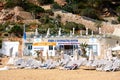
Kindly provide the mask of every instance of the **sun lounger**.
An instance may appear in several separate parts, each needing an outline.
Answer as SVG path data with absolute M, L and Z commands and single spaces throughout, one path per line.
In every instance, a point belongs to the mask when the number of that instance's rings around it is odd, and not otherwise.
M 22 62 L 26 61 L 25 60 L 21 58 L 18 59 L 17 58 L 14 62 L 15 67 L 16 66 L 20 66 Z
M 67 70 L 74 70 L 78 68 L 78 65 L 76 64 L 71 64 L 73 65 L 68 65 L 63 67 L 62 69 Z
M 67 64 L 61 67 L 60 68 L 60 69 L 65 70 L 74 70 L 78 68 L 78 66 L 79 62 L 78 64 L 79 60 L 78 62 L 76 61 L 69 61 Z
M 42 61 L 33 60 L 32 61 L 28 68 L 35 69 L 39 68 L 42 63 L 40 62 Z
M 88 61 L 87 60 L 86 58 L 80 58 L 79 61 L 83 63 L 80 65 L 85 66 L 86 65 Z
M 14 63 L 14 67 L 15 65 L 16 67 L 21 69 L 24 68 L 25 68 L 26 64 L 25 59 L 19 58 L 20 59 L 16 59 Z
M 36 60 L 31 58 L 27 59 L 23 59 L 21 58 L 16 60 L 14 65 L 18 67 L 17 68 L 23 69 L 24 68 L 28 69 L 29 68 L 33 69 L 34 68 L 38 68 L 40 64 L 40 62 Z
M 120 70 L 120 59 L 118 59 L 113 62 L 112 71 Z
M 97 61 L 97 65 L 96 70 L 99 71 L 103 71 L 104 66 L 105 66 L 108 61 L 109 60 L 103 59 Z
M 49 67 L 48 68 L 48 69 L 52 69 L 56 68 L 58 64 L 57 61 L 53 61 Z
M 48 69 L 52 63 L 52 60 L 50 59 L 48 60 L 42 64 L 40 66 L 41 69 Z
M 113 63 L 112 61 L 107 61 L 103 69 L 103 71 L 111 71 L 111 70 Z
M 0 71 L 7 70 L 11 69 L 7 66 L 2 67 L 4 68 L 0 68 Z
M 59 66 L 63 66 L 67 65 L 70 60 L 68 59 L 63 59 L 59 62 Z

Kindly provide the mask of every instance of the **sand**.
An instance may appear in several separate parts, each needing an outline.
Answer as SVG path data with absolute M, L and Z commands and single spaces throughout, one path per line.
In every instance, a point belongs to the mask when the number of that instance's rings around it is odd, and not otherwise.
M 0 80 L 120 80 L 120 71 L 112 72 L 104 72 L 93 70 L 86 70 L 82 69 L 74 70 L 65 70 L 53 69 L 49 70 L 37 69 L 14 69 L 12 70 L 0 71 Z

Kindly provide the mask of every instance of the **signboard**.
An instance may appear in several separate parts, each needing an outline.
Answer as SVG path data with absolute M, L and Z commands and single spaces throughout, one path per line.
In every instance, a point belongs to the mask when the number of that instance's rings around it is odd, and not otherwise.
M 69 40 L 70 39 L 65 39 L 63 40 L 48 40 L 48 42 L 59 42 L 57 43 L 62 42 L 77 42 L 79 41 L 75 39 Z
M 55 40 L 51 39 L 47 41 L 50 42 L 55 42 L 59 45 L 75 45 L 79 44 L 77 39 L 63 39 Z
M 41 42 L 42 41 L 41 38 L 34 38 L 34 42 Z
M 53 45 L 51 46 L 56 46 L 56 42 L 37 42 L 32 44 L 34 45 L 32 46 L 48 46 Z
M 69 43 L 65 42 L 67 43 L 58 43 L 58 45 L 77 45 L 81 43 Z
M 91 38 L 90 37 L 89 42 L 97 42 L 97 39 L 95 38 Z

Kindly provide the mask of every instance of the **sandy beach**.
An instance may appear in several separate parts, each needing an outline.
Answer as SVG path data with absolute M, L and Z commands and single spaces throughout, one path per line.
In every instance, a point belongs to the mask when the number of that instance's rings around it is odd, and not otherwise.
M 120 71 L 112 72 L 104 72 L 93 70 L 85 70 L 81 68 L 80 69 L 74 70 L 66 70 L 52 69 L 50 70 L 46 69 L 48 70 L 38 69 L 17 69 L 2 71 L 0 71 L 0 80 L 120 80 Z
M 78 69 L 74 70 L 61 70 L 57 67 L 56 69 L 13 69 L 0 71 L 0 80 L 120 80 L 120 71 L 110 72 L 101 71 L 91 70 L 86 70 L 85 71 L 86 67 L 82 66 Z M 8 58 L 4 58 L 4 60 L 2 61 L 6 62 L 2 65 L 0 65 L 0 68 L 4 68 L 2 67 L 6 66 L 6 64 L 8 60 Z M 7 65 L 8 66 L 11 68 L 12 68 L 15 66 Z

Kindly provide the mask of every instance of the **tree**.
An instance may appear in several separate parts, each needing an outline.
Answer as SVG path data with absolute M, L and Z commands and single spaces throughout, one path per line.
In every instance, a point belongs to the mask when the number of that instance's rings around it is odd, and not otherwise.
M 120 15 L 117 19 L 119 22 L 120 24 Z
M 22 28 L 18 25 L 14 25 L 9 32 L 14 34 L 18 37 L 22 37 L 23 33 L 23 28 Z
M 53 13 L 52 9 L 48 10 L 45 10 L 45 13 L 50 14 L 48 15 L 52 16 L 54 15 L 54 11 Z
M 0 38 L 0 50 L 2 47 L 2 38 Z
M 16 6 L 17 6 L 15 2 L 13 1 L 15 0 L 7 0 L 5 6 L 4 4 L 4 8 L 12 8 Z
M 82 1 L 85 1 L 83 0 L 67 0 L 65 1 L 69 4 L 76 3 L 78 3 Z
M 73 6 L 70 4 L 68 4 L 64 6 L 63 5 L 62 9 L 68 12 L 74 13 L 73 12 Z
M 39 12 L 44 12 L 44 9 L 34 4 L 28 2 L 26 3 L 25 4 L 23 7 L 26 11 L 32 12 L 36 14 L 41 13 Z
M 44 5 L 45 4 L 51 4 L 55 1 L 53 0 L 37 0 L 41 3 L 40 4 Z
M 0 24 L 0 32 L 1 32 L 5 31 L 6 27 L 6 25 L 4 25 Z
M 100 13 L 98 13 L 92 8 L 86 8 L 81 11 L 81 15 L 84 16 L 89 17 L 95 19 L 99 19 L 98 14 Z
M 16 6 L 20 6 L 23 7 L 27 5 L 25 4 L 29 2 L 26 0 L 6 0 L 6 4 L 3 6 L 6 8 L 12 8 Z
M 45 15 L 41 17 L 40 20 L 42 24 L 46 24 L 49 23 L 49 16 L 47 15 Z
M 88 0 L 88 5 L 93 8 L 98 8 L 102 2 L 104 0 Z
M 54 4 L 52 6 L 53 9 L 61 9 L 61 7 L 58 3 L 57 5 L 57 2 L 54 2 Z
M 120 17 L 120 7 L 119 5 L 116 9 L 117 15 L 119 15 Z
M 88 46 L 89 45 L 85 42 L 86 43 L 81 43 L 80 45 L 82 53 L 83 58 L 84 57 L 87 57 L 86 53 L 86 49 Z

